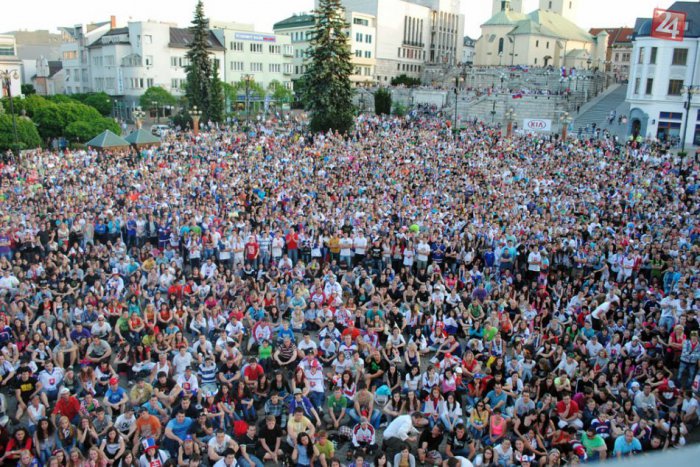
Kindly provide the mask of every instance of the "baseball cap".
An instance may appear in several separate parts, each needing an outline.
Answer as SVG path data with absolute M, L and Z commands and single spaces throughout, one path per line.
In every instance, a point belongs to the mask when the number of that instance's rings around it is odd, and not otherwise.
M 119 378 L 115 376 L 114 376 L 109 379 L 109 384 L 114 385 L 119 383 Z
M 298 395 L 302 394 L 302 390 L 298 388 L 296 388 L 293 393 L 294 395 Z

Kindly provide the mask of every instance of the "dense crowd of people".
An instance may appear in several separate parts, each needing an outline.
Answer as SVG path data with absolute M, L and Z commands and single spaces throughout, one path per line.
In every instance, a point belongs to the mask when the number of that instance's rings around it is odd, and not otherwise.
M 500 131 L 474 122 L 454 135 L 443 119 L 415 112 L 405 119 L 360 116 L 351 135 L 310 135 L 297 125 L 283 123 L 247 137 L 230 129 L 168 134 L 160 147 L 135 151 L 67 150 L 63 152 L 31 152 L 0 166 L 0 412 L 0 464 L 27 466 L 262 466 L 267 463 L 304 467 L 549 466 L 571 465 L 681 447 L 698 421 L 699 238 L 697 166 L 679 170 L 665 150 L 652 144 L 619 146 L 609 140 L 568 140 L 529 135 L 505 139 Z

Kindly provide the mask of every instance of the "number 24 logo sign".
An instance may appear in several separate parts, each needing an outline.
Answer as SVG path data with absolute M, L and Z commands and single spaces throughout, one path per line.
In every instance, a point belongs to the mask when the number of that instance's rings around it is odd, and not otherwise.
M 684 37 L 684 33 L 686 28 L 686 13 L 660 9 L 655 9 L 652 22 L 652 29 L 651 36 L 656 38 L 675 41 L 682 41 Z

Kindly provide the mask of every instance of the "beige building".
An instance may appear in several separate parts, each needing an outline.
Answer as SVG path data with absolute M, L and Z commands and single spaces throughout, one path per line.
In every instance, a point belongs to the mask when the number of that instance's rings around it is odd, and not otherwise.
M 596 37 L 576 26 L 576 11 L 581 0 L 540 0 L 538 9 L 528 14 L 522 12 L 522 0 L 493 0 L 493 16 L 482 25 L 482 36 L 477 40 L 474 64 L 484 66 L 501 66 L 520 65 L 540 67 L 551 66 L 584 69 L 606 61 L 608 34 L 604 29 Z

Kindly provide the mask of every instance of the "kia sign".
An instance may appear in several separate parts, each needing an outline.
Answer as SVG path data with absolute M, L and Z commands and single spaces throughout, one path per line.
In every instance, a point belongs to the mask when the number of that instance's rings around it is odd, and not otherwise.
M 653 14 L 651 36 L 655 38 L 674 41 L 683 41 L 686 25 L 686 21 L 687 17 L 686 13 L 660 9 L 655 9 Z
M 525 131 L 532 132 L 551 132 L 552 127 L 551 120 L 547 119 L 524 119 L 523 128 Z

